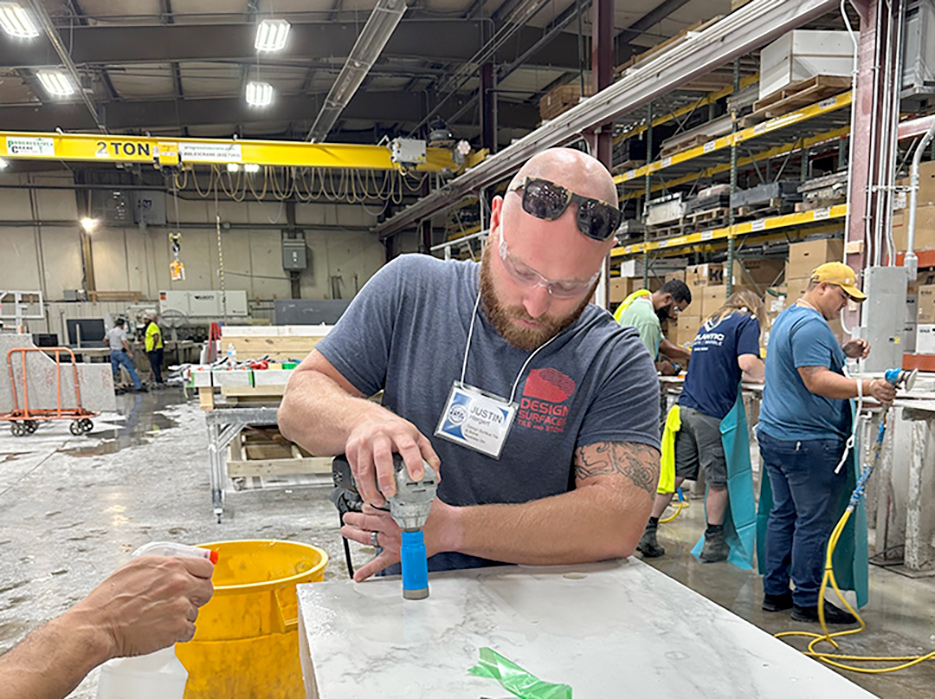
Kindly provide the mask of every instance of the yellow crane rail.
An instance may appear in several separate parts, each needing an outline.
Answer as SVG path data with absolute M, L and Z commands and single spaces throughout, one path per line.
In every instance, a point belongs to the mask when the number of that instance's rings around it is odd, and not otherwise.
M 156 167 L 214 164 L 252 164 L 265 166 L 327 168 L 370 170 L 400 170 L 400 165 L 392 162 L 389 148 L 384 146 L 254 140 L 212 139 L 20 132 L 0 132 L 0 157 L 13 160 L 50 160 L 97 163 L 131 163 L 150 164 Z M 459 168 L 448 149 L 428 147 L 426 151 L 426 162 L 414 167 L 421 172 L 455 171 Z

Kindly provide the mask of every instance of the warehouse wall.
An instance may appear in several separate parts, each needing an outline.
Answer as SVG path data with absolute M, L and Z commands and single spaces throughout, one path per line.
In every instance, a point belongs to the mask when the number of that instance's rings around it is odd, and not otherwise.
M 0 289 L 42 290 L 49 300 L 62 299 L 64 290 L 83 288 L 78 204 L 74 192 L 66 190 L 0 190 Z M 179 201 L 179 220 L 186 224 L 211 224 L 206 228 L 179 227 L 182 237 L 181 259 L 185 265 L 186 280 L 170 282 L 168 227 L 102 227 L 91 234 L 95 281 L 97 290 L 139 290 L 145 298 L 154 299 L 161 289 L 191 290 L 220 288 L 217 232 L 214 227 L 215 203 L 211 200 Z M 384 264 L 385 250 L 375 235 L 365 230 L 316 229 L 316 225 L 359 227 L 374 225 L 375 217 L 360 205 L 297 204 L 296 223 L 305 230 L 310 266 L 300 275 L 301 298 L 319 299 L 332 297 L 332 277 L 339 277 L 341 298 L 350 298 Z M 286 208 L 277 204 L 219 201 L 219 212 L 223 223 L 259 226 L 222 229 L 221 237 L 226 289 L 246 290 L 249 299 L 290 298 L 290 280 L 282 268 L 280 225 L 286 226 Z M 0 177 L 0 184 L 17 184 L 27 180 L 44 184 L 71 184 L 71 176 L 32 175 Z M 167 199 L 168 220 L 175 220 L 174 205 Z M 28 225 L 37 220 L 47 225 Z M 8 225 L 20 221 L 27 225 Z

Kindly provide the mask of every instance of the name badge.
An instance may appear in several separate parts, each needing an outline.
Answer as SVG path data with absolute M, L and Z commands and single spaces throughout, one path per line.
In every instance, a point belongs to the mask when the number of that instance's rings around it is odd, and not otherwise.
M 492 457 L 498 459 L 510 430 L 516 413 L 516 404 L 455 380 L 436 429 L 435 435 Z

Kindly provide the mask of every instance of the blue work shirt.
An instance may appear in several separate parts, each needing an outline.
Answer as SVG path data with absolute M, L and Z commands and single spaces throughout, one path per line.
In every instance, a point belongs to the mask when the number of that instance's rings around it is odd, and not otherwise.
M 760 328 L 757 319 L 748 313 L 734 312 L 715 323 L 707 321 L 698 332 L 692 346 L 692 353 L 687 374 L 679 401 L 679 405 L 690 407 L 708 416 L 723 419 L 734 406 L 742 373 L 738 361 L 739 356 L 747 354 L 759 356 L 759 344 Z
M 826 398 L 809 392 L 797 369 L 809 366 L 823 366 L 843 376 L 846 356 L 828 324 L 817 310 L 793 304 L 779 315 L 772 327 L 765 366 L 765 384 L 760 416 L 759 429 L 773 439 L 791 441 L 849 437 L 851 424 L 850 409 L 847 400 Z

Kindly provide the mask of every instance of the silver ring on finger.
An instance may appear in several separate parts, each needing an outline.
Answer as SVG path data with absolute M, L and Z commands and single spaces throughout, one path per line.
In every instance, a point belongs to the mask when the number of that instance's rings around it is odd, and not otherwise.
M 375 548 L 379 548 L 378 539 L 378 531 L 371 531 L 370 533 L 371 545 Z

